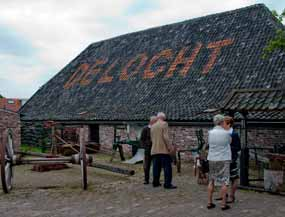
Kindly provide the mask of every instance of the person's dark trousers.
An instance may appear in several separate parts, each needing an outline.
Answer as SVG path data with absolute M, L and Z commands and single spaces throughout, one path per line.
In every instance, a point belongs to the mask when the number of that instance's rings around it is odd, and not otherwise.
M 152 155 L 153 169 L 153 186 L 156 187 L 160 185 L 160 176 L 162 164 L 161 159 L 161 155 L 159 154 L 155 154 L 157 155 Z
M 172 159 L 170 155 L 166 154 L 162 154 L 161 157 L 162 166 L 164 169 L 164 187 L 167 188 L 172 186 L 172 164 L 171 166 Z
M 145 148 L 144 163 L 143 161 L 144 165 L 143 164 L 144 168 L 144 172 L 145 180 L 145 184 L 148 184 L 149 183 L 150 173 L 151 161 L 152 159 L 151 154 L 151 150 L 149 148 Z
M 164 170 L 164 187 L 170 187 L 172 184 L 172 169 L 171 162 L 172 160 L 170 155 L 166 154 L 157 154 L 152 156 L 153 160 L 153 186 L 159 186 L 160 184 L 160 177 L 161 169 L 163 166 Z

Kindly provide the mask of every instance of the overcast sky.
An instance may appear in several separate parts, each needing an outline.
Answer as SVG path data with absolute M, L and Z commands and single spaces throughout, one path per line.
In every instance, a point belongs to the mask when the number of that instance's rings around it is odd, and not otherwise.
M 285 0 L 269 0 L 265 1 L 245 0 L 138 0 L 8 0 L 0 0 L 0 94 L 6 97 L 21 98 L 29 98 L 35 93 L 37 89 L 45 83 L 58 72 L 91 43 L 127 33 L 176 22 L 210 14 L 234 9 L 258 3 L 265 3 L 271 10 L 274 9 L 280 12 L 285 8 Z

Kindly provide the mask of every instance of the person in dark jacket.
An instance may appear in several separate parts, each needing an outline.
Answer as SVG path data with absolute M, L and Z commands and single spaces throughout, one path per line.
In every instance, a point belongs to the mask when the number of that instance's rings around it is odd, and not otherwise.
M 157 121 L 157 117 L 155 116 L 151 116 L 150 119 L 148 126 L 145 126 L 142 131 L 140 141 L 141 145 L 144 149 L 145 150 L 144 155 L 143 167 L 144 169 L 144 184 L 149 184 L 150 170 L 152 158 L 151 157 L 151 150 L 152 146 L 150 129 L 153 124 Z
M 228 203 L 233 203 L 235 200 L 235 193 L 237 189 L 239 177 L 239 170 L 238 165 L 239 153 L 241 150 L 241 145 L 239 135 L 233 130 L 233 126 L 234 122 L 233 118 L 229 116 L 226 116 L 224 122 L 226 123 L 225 124 L 224 128 L 229 131 L 230 134 L 232 138 L 232 141 L 230 145 L 231 147 L 232 156 L 232 160 L 230 166 L 230 173 L 231 187 L 230 198 L 228 201 Z

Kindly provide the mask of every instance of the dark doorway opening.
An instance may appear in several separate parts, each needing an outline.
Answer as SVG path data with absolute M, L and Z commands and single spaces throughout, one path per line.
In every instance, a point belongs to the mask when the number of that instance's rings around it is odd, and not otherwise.
M 95 124 L 91 124 L 93 125 L 89 125 L 90 133 L 90 142 L 94 142 L 99 144 L 99 125 Z

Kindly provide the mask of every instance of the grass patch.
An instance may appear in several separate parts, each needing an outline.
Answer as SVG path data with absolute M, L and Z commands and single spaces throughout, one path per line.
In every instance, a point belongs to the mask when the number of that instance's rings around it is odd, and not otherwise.
M 50 151 L 45 147 L 37 147 L 29 146 L 25 144 L 21 144 L 20 149 L 20 151 L 26 152 L 30 152 L 43 153 L 47 153 Z

